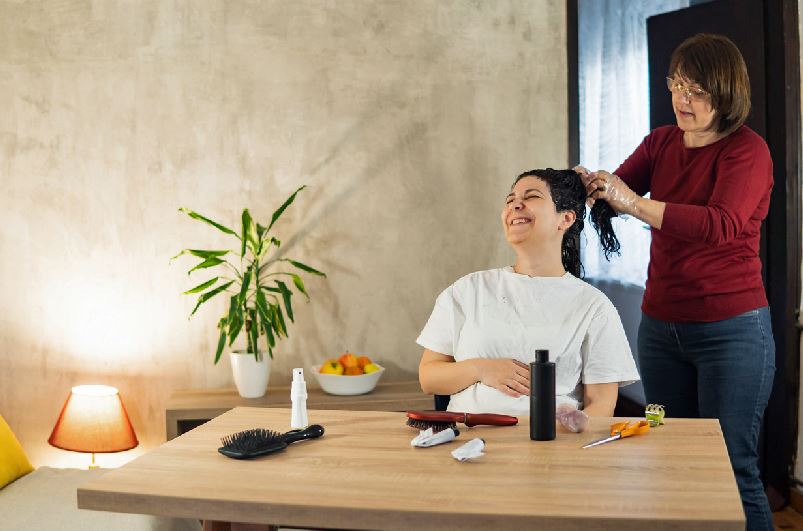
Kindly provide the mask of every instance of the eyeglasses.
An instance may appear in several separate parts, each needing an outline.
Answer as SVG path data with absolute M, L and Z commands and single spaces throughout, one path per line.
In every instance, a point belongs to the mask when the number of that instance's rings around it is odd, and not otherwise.
M 699 102 L 704 101 L 709 97 L 709 93 L 702 89 L 695 87 L 691 87 L 668 76 L 666 79 L 668 90 L 679 95 L 687 95 L 688 99 L 693 102 Z

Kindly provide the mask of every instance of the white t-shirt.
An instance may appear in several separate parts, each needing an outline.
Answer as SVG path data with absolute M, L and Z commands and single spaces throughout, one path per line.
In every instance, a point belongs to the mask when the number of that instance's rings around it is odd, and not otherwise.
M 556 363 L 556 403 L 567 402 L 582 408 L 583 385 L 618 382 L 622 386 L 640 379 L 618 312 L 608 298 L 599 290 L 568 273 L 560 277 L 531 277 L 513 272 L 511 267 L 471 273 L 458 280 L 438 296 L 432 314 L 417 340 L 418 344 L 429 350 L 454 357 L 456 362 L 474 358 L 512 358 L 527 364 L 533 362 L 535 349 L 549 349 L 550 360 Z M 481 383 L 476 383 L 450 397 L 450 411 L 529 415 L 529 396 L 514 398 Z

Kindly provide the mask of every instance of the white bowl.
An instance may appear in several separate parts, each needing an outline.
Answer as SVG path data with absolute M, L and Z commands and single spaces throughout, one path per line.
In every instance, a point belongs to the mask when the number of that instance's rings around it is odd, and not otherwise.
M 355 375 L 345 375 L 325 374 L 319 372 L 321 365 L 313 366 L 311 370 L 321 388 L 326 392 L 333 395 L 358 395 L 371 392 L 376 386 L 385 369 L 380 365 L 375 363 L 380 369 L 369 374 Z

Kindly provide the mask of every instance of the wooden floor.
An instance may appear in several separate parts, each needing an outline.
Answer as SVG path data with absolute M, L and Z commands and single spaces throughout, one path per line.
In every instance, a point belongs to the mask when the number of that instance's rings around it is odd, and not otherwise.
M 803 516 L 790 505 L 780 511 L 773 513 L 773 517 L 776 530 L 803 530 Z

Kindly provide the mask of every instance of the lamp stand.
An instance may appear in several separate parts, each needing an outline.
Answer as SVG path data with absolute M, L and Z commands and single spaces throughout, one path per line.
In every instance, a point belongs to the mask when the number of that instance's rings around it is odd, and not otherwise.
M 95 462 L 95 452 L 92 452 L 91 455 L 91 463 L 88 468 L 89 469 L 94 469 L 101 468 Z

